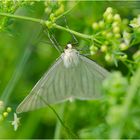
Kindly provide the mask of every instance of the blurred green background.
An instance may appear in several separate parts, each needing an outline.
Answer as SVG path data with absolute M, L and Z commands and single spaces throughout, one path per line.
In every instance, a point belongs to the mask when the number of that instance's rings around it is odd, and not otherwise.
M 19 127 L 17 131 L 14 131 L 11 121 L 13 120 L 13 114 L 19 104 L 28 94 L 35 84 L 48 69 L 55 62 L 56 58 L 60 55 L 57 51 L 51 44 L 42 26 L 38 23 L 12 18 L 0 16 L 0 91 L 0 95 L 7 107 L 11 107 L 12 111 L 5 118 L 3 114 L 7 109 L 1 111 L 0 132 L 0 138 L 4 139 L 9 138 L 68 138 L 68 132 L 59 123 L 58 119 L 51 109 L 47 107 L 39 110 L 18 115 L 21 118 Z M 123 105 L 124 98 L 117 94 L 112 97 L 110 96 L 102 100 L 90 101 L 77 101 L 58 104 L 53 106 L 62 119 L 69 128 L 81 138 L 140 138 L 139 131 L 140 133 L 140 97 L 140 86 L 135 95 L 132 101 L 127 118 L 122 118 L 121 113 L 126 110 L 120 110 L 121 106 L 120 101 Z M 69 13 L 65 15 L 67 20 L 67 24 L 72 30 L 86 34 L 96 34 L 92 28 L 92 23 L 103 19 L 103 14 L 107 7 L 112 7 L 116 12 L 120 14 L 121 18 L 125 18 L 129 21 L 140 14 L 139 1 L 130 2 L 128 1 L 123 2 L 119 1 L 80 1 Z M 55 9 L 55 4 L 50 5 L 45 1 L 19 1 L 16 6 L 16 1 L 7 1 L 2 0 L 0 3 L 0 12 L 3 12 L 18 15 L 43 19 L 48 19 L 50 14 L 47 13 L 48 7 L 50 8 Z M 104 60 L 104 56 L 99 53 L 94 54 L 96 55 L 88 56 L 110 71 L 121 71 L 109 79 L 111 83 L 117 80 L 118 84 L 115 90 L 116 92 L 119 87 L 123 94 L 127 94 L 128 85 L 131 85 L 131 79 L 139 65 L 134 65 L 123 63 L 118 60 L 118 67 L 116 67 L 114 63 L 110 64 Z M 72 40 L 71 35 L 64 31 L 52 28 L 52 32 L 58 42 L 63 46 Z M 133 34 L 132 38 L 137 39 L 132 47 L 125 52 L 132 61 L 132 55 L 139 50 L 139 46 L 140 40 L 137 36 L 137 31 L 129 31 Z M 91 41 L 77 37 L 79 43 L 77 48 L 89 48 L 91 45 Z M 75 5 L 76 1 L 65 1 L 61 3 L 64 7 L 65 12 Z M 61 17 L 56 23 L 65 27 L 66 23 L 64 22 L 65 18 Z M 118 100 L 119 97 L 119 103 L 113 104 L 113 108 L 109 101 Z M 107 91 L 113 94 L 108 90 L 114 85 L 109 84 Z M 102 38 L 97 38 L 103 42 Z M 133 74 L 130 72 L 133 68 Z M 125 122 L 123 126 L 119 125 Z M 112 121 L 118 122 L 113 124 Z M 119 73 L 123 73 L 124 77 Z M 109 110 L 113 110 L 111 114 Z M 111 38 L 107 39 L 111 41 Z

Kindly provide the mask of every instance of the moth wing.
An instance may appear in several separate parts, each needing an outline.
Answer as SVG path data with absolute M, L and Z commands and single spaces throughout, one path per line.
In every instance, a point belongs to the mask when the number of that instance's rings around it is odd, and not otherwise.
M 46 106 L 46 102 L 48 104 L 52 104 L 75 98 L 85 100 L 94 99 L 102 96 L 101 85 L 101 83 L 105 78 L 108 74 L 108 72 L 103 68 L 97 64 L 93 61 L 81 55 L 79 55 L 79 62 L 78 66 L 70 67 L 71 68 L 66 68 L 63 63 L 63 61 L 60 57 L 57 61 L 50 69 L 37 83 L 30 93 L 21 103 L 18 107 L 17 109 L 17 113 L 25 112 L 40 108 Z
M 60 57 L 55 64 L 51 67 L 49 71 L 44 74 L 44 75 L 37 83 L 26 98 L 23 100 L 17 108 L 16 112 L 18 113 L 30 111 L 43 107 L 47 106 L 46 103 L 50 104 L 60 102 L 67 99 L 68 95 L 65 94 L 67 89 L 66 88 L 67 81 L 65 84 L 65 77 L 66 79 L 68 75 L 69 74 L 65 73 L 66 71 L 61 57 Z
M 75 89 L 76 89 L 73 94 L 74 94 L 75 98 L 80 99 L 86 100 L 99 98 L 102 97 L 103 97 L 102 85 L 101 85 L 104 79 L 108 76 L 109 72 L 102 67 L 97 64 L 93 61 L 84 56 L 80 55 L 80 60 L 79 67 L 76 68 L 78 68 L 75 75 L 76 75 L 76 84 L 77 82 Z

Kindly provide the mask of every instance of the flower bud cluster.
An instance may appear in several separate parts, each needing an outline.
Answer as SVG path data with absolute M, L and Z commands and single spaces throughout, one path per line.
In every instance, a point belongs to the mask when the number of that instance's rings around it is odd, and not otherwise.
M 12 108 L 10 107 L 5 108 L 4 102 L 1 100 L 0 101 L 0 122 L 4 120 L 4 119 L 8 117 L 8 115 L 12 110 Z
M 97 46 L 93 45 L 99 49 L 96 49 L 92 46 L 91 45 L 90 51 L 92 55 L 97 53 L 95 52 L 99 51 L 102 52 L 104 55 L 105 60 L 110 63 L 113 63 L 114 61 L 121 60 L 125 60 L 127 59 L 127 55 L 125 52 L 130 46 L 131 36 L 129 25 L 129 21 L 126 19 L 122 19 L 120 15 L 114 11 L 115 10 L 110 7 L 108 7 L 103 14 L 103 19 L 97 22 L 94 22 L 92 25 L 93 32 L 97 39 L 101 40 L 102 44 L 101 44 Z M 123 52 L 120 56 L 120 53 L 119 52 Z

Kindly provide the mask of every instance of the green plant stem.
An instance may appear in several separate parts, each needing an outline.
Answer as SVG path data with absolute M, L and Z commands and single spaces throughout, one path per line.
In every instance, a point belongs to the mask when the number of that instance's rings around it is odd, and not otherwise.
M 126 116 L 128 114 L 129 110 L 130 107 L 133 99 L 137 91 L 138 87 L 140 87 L 140 66 L 139 68 L 136 72 L 131 82 L 131 85 L 128 89 L 128 93 L 125 99 L 124 106 L 124 116 Z
M 95 36 L 83 34 L 75 31 L 68 28 L 66 28 L 56 24 L 53 24 L 53 27 L 61 30 L 69 32 L 81 38 L 87 39 L 90 40 L 95 41 L 101 44 L 102 43 L 98 40 L 93 37 Z
M 70 128 L 66 126 L 65 124 L 56 111 L 55 110 L 51 105 L 47 103 L 46 100 L 39 95 L 39 97 L 54 113 L 55 114 L 58 120 L 65 129 L 67 133 L 69 134 L 70 138 L 78 138 L 78 136 L 73 133 Z M 58 128 L 57 129 L 59 129 L 59 130 L 57 130 L 58 132 L 57 132 L 57 135 L 55 134 L 55 136 L 57 139 L 60 138 L 61 126 L 58 126 Z M 61 109 L 62 109 L 62 113 L 64 113 L 65 106 L 66 104 L 63 105 Z M 56 133 L 56 132 L 55 133 Z
M 87 39 L 92 39 L 92 36 L 83 34 L 75 31 L 68 28 L 66 28 L 56 24 L 53 24 L 53 27 L 61 30 L 69 32 L 79 37 Z
M 89 35 L 83 34 L 67 28 L 61 26 L 54 23 L 52 26 L 53 27 L 57 29 L 63 30 L 64 31 L 69 32 L 81 38 L 91 40 L 96 42 L 100 44 L 102 43 L 93 36 L 94 35 Z M 46 21 L 41 19 L 33 18 L 24 16 L 14 15 L 6 13 L 1 13 L 0 11 L 0 15 L 3 16 L 5 16 L 18 19 L 25 20 L 29 21 L 36 22 L 44 26 L 45 25 L 46 27 Z
M 130 108 L 134 98 L 136 94 L 138 89 L 140 86 L 140 65 L 136 72 L 134 76 L 128 89 L 127 94 L 124 101 L 122 108 L 121 107 L 122 111 L 121 118 L 120 117 L 121 122 L 116 125 L 118 126 L 115 126 L 111 129 L 113 129 L 112 132 L 114 132 L 115 136 L 115 138 L 121 138 L 122 132 L 123 132 L 123 128 L 127 119 L 127 117 L 129 114 Z M 111 138 L 114 136 L 109 137 Z
M 91 40 L 96 42 L 100 44 L 102 43 L 98 40 L 92 35 L 88 35 L 80 33 L 76 31 L 72 30 L 68 28 L 66 28 L 57 24 L 54 23 L 52 27 L 54 27 L 54 28 L 62 30 L 73 34 L 81 38 Z
M 7 13 L 1 13 L 0 11 L 0 15 L 3 16 L 14 18 L 24 20 L 35 22 L 42 24 L 46 23 L 45 22 L 45 20 L 34 18 L 28 17 L 26 16 L 14 15 Z
M 59 119 L 57 119 L 56 127 L 55 128 L 54 139 L 60 139 L 61 137 L 61 132 L 62 126 Z M 63 103 L 60 107 L 59 114 L 62 120 L 63 120 L 64 114 L 66 103 Z
M 18 65 L 14 73 L 13 74 L 11 79 L 8 83 L 3 93 L 2 92 L 1 100 L 4 101 L 5 107 L 7 105 L 9 98 L 12 92 L 20 77 L 24 67 L 25 67 L 25 65 L 31 53 L 31 48 L 28 46 L 25 51 L 22 57 L 21 56 L 21 60 L 20 60 Z

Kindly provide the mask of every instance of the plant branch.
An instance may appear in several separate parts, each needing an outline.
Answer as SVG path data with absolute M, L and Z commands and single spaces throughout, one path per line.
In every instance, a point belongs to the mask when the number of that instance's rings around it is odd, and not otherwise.
M 102 43 L 93 36 L 94 35 L 89 35 L 83 34 L 67 28 L 61 26 L 54 23 L 53 25 L 52 23 L 52 27 L 56 28 L 57 29 L 63 30 L 64 31 L 69 32 L 81 38 L 91 40 L 96 42 L 100 44 Z M 0 16 L 5 16 L 18 19 L 25 20 L 33 22 L 36 22 L 42 25 L 45 25 L 46 27 L 46 20 L 40 19 L 29 17 L 24 16 L 14 15 L 7 13 L 1 13 L 0 11 Z
M 61 137 L 62 126 L 63 126 L 61 122 L 60 123 L 60 119 L 57 118 L 57 120 L 55 128 L 54 139 L 60 139 Z M 60 115 L 62 122 L 64 118 L 65 106 L 66 108 L 66 103 L 64 103 L 60 106 L 59 115 L 59 117 Z
M 129 110 L 131 106 L 133 100 L 137 92 L 138 88 L 139 86 L 140 88 L 140 83 L 139 85 L 140 81 L 140 65 L 136 72 L 131 82 L 131 86 L 128 88 L 128 92 L 125 99 L 123 107 L 123 117 L 125 121 L 126 119 L 126 118 L 128 115 Z
M 4 16 L 18 19 L 30 21 L 35 22 L 42 24 L 45 24 L 45 20 L 35 18 L 24 16 L 17 15 L 13 15 L 8 13 L 1 13 L 0 11 L 0 16 Z
M 12 76 L 12 77 L 8 83 L 0 98 L 1 98 L 2 101 L 4 101 L 5 107 L 7 105 L 9 98 L 15 86 L 20 78 L 21 75 L 23 71 L 23 69 L 25 66 L 29 57 L 30 57 L 31 51 L 30 45 L 28 45 L 27 48 L 26 48 L 24 53 L 23 56 L 22 56 L 20 61 L 16 69 L 15 70 L 15 71 Z
M 66 28 L 56 24 L 53 24 L 53 27 L 57 29 L 61 29 L 60 30 L 66 31 L 75 35 L 81 38 L 91 40 L 96 42 L 100 44 L 101 44 L 101 42 L 95 38 L 94 37 L 93 35 L 88 35 L 77 32 L 68 28 Z
M 92 36 L 83 34 L 75 31 L 61 26 L 56 24 L 53 24 L 53 27 L 58 29 L 72 33 L 77 36 L 82 38 L 89 39 L 91 40 L 92 38 Z
M 118 138 L 116 139 L 121 138 L 123 130 L 123 128 L 127 119 L 127 118 L 129 114 L 130 109 L 134 98 L 136 94 L 138 89 L 140 86 L 140 65 L 132 79 L 131 84 L 128 89 L 127 92 L 124 102 L 122 106 L 122 110 L 121 115 L 119 120 L 123 120 L 121 122 L 116 125 L 116 126 L 112 128 L 112 132 L 110 138 Z M 115 137 L 114 136 L 115 134 Z

